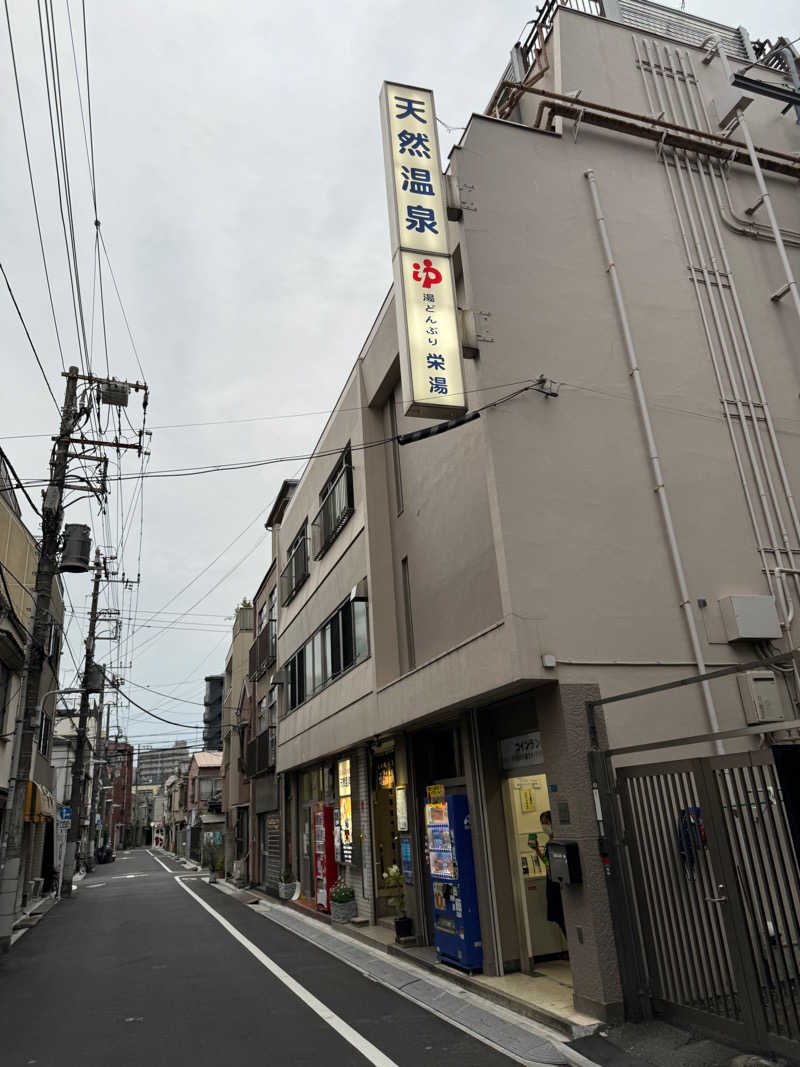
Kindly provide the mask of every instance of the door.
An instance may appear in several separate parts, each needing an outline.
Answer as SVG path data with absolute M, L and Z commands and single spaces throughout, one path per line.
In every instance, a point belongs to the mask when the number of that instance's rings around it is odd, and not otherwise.
M 781 789 L 769 751 L 759 751 L 729 756 L 681 761 L 618 770 L 617 779 L 638 913 L 639 937 L 653 1006 L 667 1016 L 726 1034 L 745 1045 L 797 1057 L 800 1044 L 800 876 Z

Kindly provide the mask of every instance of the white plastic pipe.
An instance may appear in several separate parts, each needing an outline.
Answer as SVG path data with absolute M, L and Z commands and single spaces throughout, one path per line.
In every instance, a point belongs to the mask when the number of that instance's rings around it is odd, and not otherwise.
M 636 399 L 645 436 L 648 454 L 654 479 L 656 495 L 660 505 L 670 554 L 679 594 L 680 602 L 698 672 L 702 674 L 706 672 L 706 666 L 688 591 L 685 573 L 677 541 L 668 498 L 634 343 L 598 192 L 595 172 L 591 168 L 585 172 L 595 212 L 595 216 L 618 314 Z M 705 681 L 700 683 L 709 726 L 712 732 L 719 732 L 719 722 L 710 685 Z M 718 753 L 724 753 L 724 746 L 718 739 L 714 744 Z

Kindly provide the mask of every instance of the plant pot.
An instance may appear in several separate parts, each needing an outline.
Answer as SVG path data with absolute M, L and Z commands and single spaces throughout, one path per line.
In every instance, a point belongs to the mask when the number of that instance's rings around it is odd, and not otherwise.
M 278 894 L 280 899 L 285 900 L 291 900 L 295 895 L 297 883 L 295 882 L 288 883 L 280 882 L 278 885 Z
M 357 903 L 355 899 L 347 902 L 339 902 L 331 901 L 330 910 L 331 922 L 343 924 L 356 917 L 357 913 Z
M 413 936 L 413 920 L 407 916 L 396 917 L 394 922 L 396 942 L 399 942 L 403 939 L 408 938 Z

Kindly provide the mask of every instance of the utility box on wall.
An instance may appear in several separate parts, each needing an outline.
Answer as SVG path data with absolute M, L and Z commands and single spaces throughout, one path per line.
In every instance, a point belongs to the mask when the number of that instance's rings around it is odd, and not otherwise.
M 574 885 L 582 883 L 582 875 L 578 843 L 573 841 L 557 842 L 552 840 L 548 846 L 548 855 L 550 866 L 550 875 L 552 880 L 563 885 Z
M 721 598 L 719 604 L 728 642 L 744 640 L 753 641 L 778 639 L 783 636 L 773 597 L 765 595 L 735 596 Z
M 770 670 L 752 670 L 737 676 L 745 713 L 745 719 L 748 724 L 754 724 L 781 721 L 786 717 L 775 674 Z

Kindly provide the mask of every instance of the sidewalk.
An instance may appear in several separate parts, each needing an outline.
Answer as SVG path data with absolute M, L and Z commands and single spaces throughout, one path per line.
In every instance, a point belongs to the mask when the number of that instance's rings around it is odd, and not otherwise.
M 322 922 L 300 909 L 289 908 L 258 891 L 239 890 L 222 881 L 215 883 L 217 889 L 237 899 L 270 920 L 351 966 L 369 978 L 393 989 L 397 994 L 415 1002 L 454 1025 L 480 1037 L 493 1047 L 524 1064 L 571 1064 L 575 1067 L 586 1067 L 595 1062 L 567 1045 L 568 1035 L 504 1005 L 489 1001 L 478 986 L 465 987 L 455 982 L 437 965 L 431 968 L 405 952 L 387 952 L 388 945 L 378 943 L 356 927 L 342 927 Z

